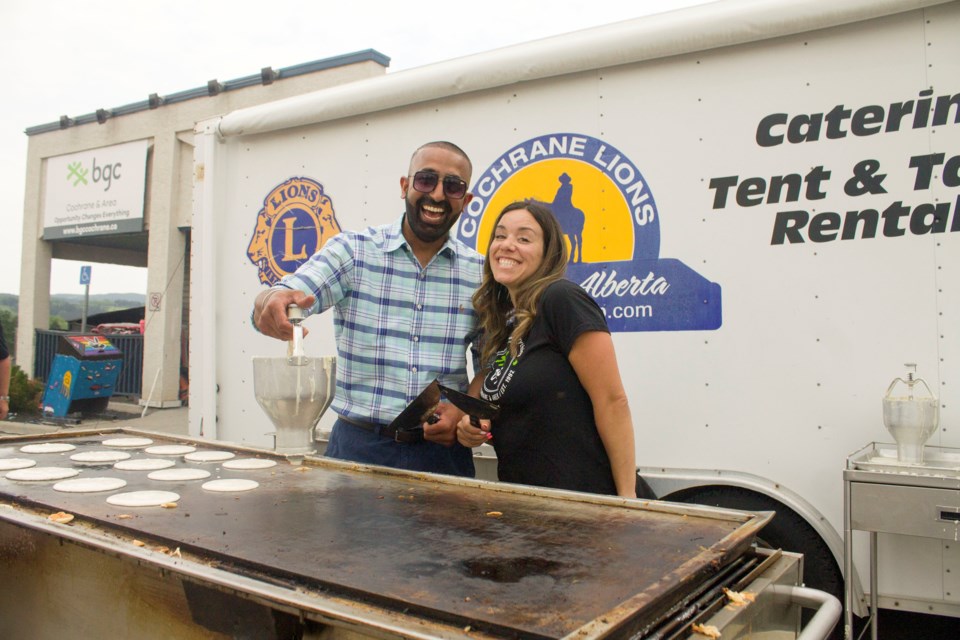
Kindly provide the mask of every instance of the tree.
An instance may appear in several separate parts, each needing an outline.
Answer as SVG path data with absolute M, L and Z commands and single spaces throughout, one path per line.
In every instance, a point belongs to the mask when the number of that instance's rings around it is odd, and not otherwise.
M 8 309 L 0 308 L 0 325 L 2 329 L 5 342 L 11 355 L 15 357 L 17 320 L 17 315 Z
M 9 404 L 11 413 L 31 415 L 38 413 L 44 387 L 42 383 L 37 380 L 30 380 L 18 365 L 12 365 L 9 394 L 10 398 Z

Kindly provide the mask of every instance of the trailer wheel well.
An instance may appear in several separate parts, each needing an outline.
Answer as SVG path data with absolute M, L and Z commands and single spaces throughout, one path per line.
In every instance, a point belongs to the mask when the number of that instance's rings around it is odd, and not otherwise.
M 827 544 L 807 521 L 793 510 L 770 496 L 740 487 L 712 485 L 685 489 L 660 498 L 669 501 L 751 511 L 776 511 L 775 518 L 758 534 L 758 544 L 803 554 L 804 582 L 806 586 L 830 593 L 843 602 L 844 594 L 842 572 Z M 837 625 L 831 638 L 842 638 L 841 625 Z

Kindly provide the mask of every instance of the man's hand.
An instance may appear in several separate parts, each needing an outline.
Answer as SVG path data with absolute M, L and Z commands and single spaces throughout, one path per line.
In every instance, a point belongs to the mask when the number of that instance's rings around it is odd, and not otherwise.
M 257 296 L 254 306 L 253 321 L 258 330 L 263 334 L 280 340 L 287 341 L 291 340 L 293 336 L 292 326 L 287 318 L 287 307 L 291 304 L 296 304 L 303 309 L 310 309 L 314 304 L 317 298 L 299 291 L 277 287 L 266 290 Z M 304 336 L 309 332 L 305 327 Z
M 446 402 L 441 402 L 436 409 L 436 413 L 439 418 L 435 424 L 423 423 L 424 433 L 424 439 L 430 441 L 449 447 L 453 445 L 456 441 L 457 433 L 457 424 L 464 413 L 450 403 Z

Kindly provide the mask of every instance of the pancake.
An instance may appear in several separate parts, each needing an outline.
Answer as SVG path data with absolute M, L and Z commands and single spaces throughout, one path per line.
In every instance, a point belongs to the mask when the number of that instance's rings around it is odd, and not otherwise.
M 177 493 L 165 491 L 157 491 L 147 490 L 145 491 L 136 491 L 116 494 L 108 497 L 106 501 L 110 504 L 117 506 L 132 507 L 141 507 L 158 506 L 179 501 L 180 497 Z
M 176 456 L 194 452 L 196 451 L 196 447 L 188 445 L 160 445 L 149 447 L 144 452 L 150 455 L 172 455 Z
M 112 463 L 130 458 L 132 454 L 119 451 L 87 451 L 71 455 L 70 459 L 75 462 L 94 464 L 105 464 Z
M 20 451 L 26 453 L 60 453 L 74 450 L 77 446 L 66 443 L 40 443 L 36 444 L 26 445 L 20 448 Z
M 70 468 L 58 467 L 30 467 L 11 471 L 5 475 L 6 479 L 16 481 L 43 481 L 60 480 L 78 475 L 80 470 Z
M 222 466 L 224 469 L 241 470 L 253 470 L 270 468 L 276 466 L 277 462 L 273 460 L 257 458 L 241 458 L 224 462 Z
M 86 493 L 107 491 L 111 491 L 126 486 L 127 482 L 119 478 L 103 477 L 92 477 L 88 478 L 78 478 L 61 481 L 53 485 L 53 489 L 57 491 L 75 493 Z
M 203 489 L 216 492 L 239 492 L 252 490 L 258 487 L 259 483 L 253 480 L 245 479 L 234 479 L 220 479 L 207 482 L 202 485 Z
M 114 464 L 114 468 L 119 470 L 140 471 L 151 471 L 168 468 L 175 465 L 174 460 L 153 458 L 139 458 L 120 461 Z
M 210 472 L 202 469 L 188 468 L 176 468 L 172 469 L 165 469 L 152 472 L 147 475 L 148 479 L 160 481 L 183 481 L 204 479 L 210 477 Z
M 0 471 L 20 469 L 36 466 L 36 461 L 31 459 L 21 458 L 4 458 L 0 460 Z
M 183 459 L 192 462 L 217 462 L 231 459 L 235 457 L 234 453 L 226 451 L 197 451 L 197 452 L 186 454 Z
M 148 438 L 138 437 L 122 437 L 120 438 L 113 438 L 102 441 L 104 446 L 120 448 L 135 448 L 144 447 L 153 444 L 153 440 Z

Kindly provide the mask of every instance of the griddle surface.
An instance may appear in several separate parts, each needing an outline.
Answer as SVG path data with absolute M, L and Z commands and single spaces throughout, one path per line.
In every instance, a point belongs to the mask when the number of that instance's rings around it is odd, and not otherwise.
M 101 442 L 117 433 L 54 438 L 79 447 L 65 454 L 22 454 L 20 445 L 52 439 L 0 442 L 0 457 L 31 457 L 41 466 L 77 467 L 81 477 L 108 476 L 125 478 L 129 485 L 112 493 L 74 494 L 53 491 L 53 482 L 19 483 L 0 478 L 0 500 L 52 511 L 66 511 L 105 528 L 190 551 L 245 575 L 261 574 L 303 588 L 328 590 L 393 610 L 412 610 L 437 619 L 525 637 L 562 637 L 605 615 L 635 620 L 645 609 L 660 611 L 690 590 L 697 577 L 712 573 L 748 547 L 758 527 L 744 518 L 680 514 L 653 503 L 634 502 L 630 507 L 539 494 L 495 490 L 497 485 L 460 483 L 429 476 L 396 473 L 310 460 L 300 468 L 277 456 L 277 467 L 252 471 L 224 470 L 219 463 L 192 464 L 176 456 L 177 467 L 201 467 L 212 472 L 211 478 L 254 478 L 261 486 L 242 493 L 213 493 L 200 488 L 204 481 L 160 482 L 149 480 L 146 472 L 77 465 L 68 456 L 81 451 L 106 449 Z M 147 489 L 171 490 L 182 495 L 177 509 L 116 507 L 105 502 L 110 494 Z M 231 446 L 205 442 L 197 450 L 231 450 Z M 150 433 L 156 444 L 178 443 L 178 439 L 163 440 Z M 132 458 L 152 457 L 134 448 Z

